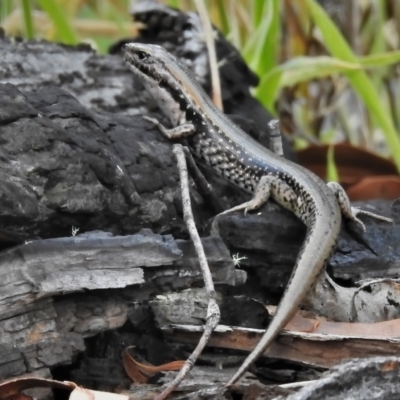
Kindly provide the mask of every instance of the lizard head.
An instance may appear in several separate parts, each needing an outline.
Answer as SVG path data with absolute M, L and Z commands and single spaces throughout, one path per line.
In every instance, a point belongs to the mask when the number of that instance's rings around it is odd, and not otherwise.
M 161 46 L 156 45 L 133 43 L 128 43 L 123 46 L 124 58 L 133 73 L 138 77 L 140 81 L 153 96 L 161 109 L 171 120 L 173 124 L 184 119 L 184 115 L 189 103 L 202 92 L 202 88 L 198 84 L 192 73 L 170 53 Z M 208 97 L 202 93 L 203 98 Z
M 149 83 L 158 84 L 172 77 L 169 72 L 170 68 L 178 62 L 173 55 L 172 55 L 162 47 L 157 45 L 153 45 L 136 43 L 127 43 L 122 48 L 125 60 L 132 71 L 141 79 L 144 84 Z

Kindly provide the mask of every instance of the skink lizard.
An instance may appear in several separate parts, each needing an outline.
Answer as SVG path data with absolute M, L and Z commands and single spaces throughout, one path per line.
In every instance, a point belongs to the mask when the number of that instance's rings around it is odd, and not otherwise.
M 227 210 L 223 214 L 240 210 L 246 211 L 257 209 L 271 197 L 282 206 L 295 214 L 307 226 L 307 235 L 299 254 L 292 275 L 275 314 L 261 340 L 227 384 L 232 385 L 246 372 L 249 367 L 270 345 L 279 333 L 291 319 L 324 268 L 336 245 L 341 225 L 342 215 L 358 223 L 365 230 L 364 224 L 357 218 L 357 214 L 364 214 L 381 220 L 392 221 L 388 218 L 352 207 L 346 194 L 338 183 L 325 183 L 310 171 L 266 149 L 235 125 L 214 105 L 188 69 L 184 66 L 172 55 L 160 46 L 130 43 L 123 46 L 124 56 L 130 68 L 156 100 L 159 107 L 171 123 L 172 128 L 166 128 L 158 120 L 147 117 L 168 139 L 177 139 L 186 138 L 190 150 L 196 158 L 209 165 L 219 174 L 254 196 L 250 201 Z

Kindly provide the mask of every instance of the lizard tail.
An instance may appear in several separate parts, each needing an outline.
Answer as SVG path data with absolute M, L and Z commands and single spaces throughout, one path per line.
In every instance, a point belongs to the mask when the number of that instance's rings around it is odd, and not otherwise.
M 313 286 L 335 246 L 335 239 L 333 243 L 330 234 L 324 237 L 317 233 L 321 231 L 314 226 L 309 232 L 301 250 L 295 267 L 289 282 L 274 316 L 266 331 L 260 341 L 255 348 L 249 355 L 238 370 L 232 377 L 226 385 L 227 386 L 233 385 L 247 371 L 250 366 L 271 344 L 280 332 L 293 317 L 301 303 Z

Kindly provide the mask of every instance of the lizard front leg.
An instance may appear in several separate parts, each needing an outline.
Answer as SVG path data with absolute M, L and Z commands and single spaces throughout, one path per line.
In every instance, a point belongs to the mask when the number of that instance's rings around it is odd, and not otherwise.
M 255 210 L 262 206 L 269 198 L 272 193 L 277 202 L 289 209 L 291 200 L 296 198 L 294 191 L 284 182 L 278 177 L 271 175 L 263 175 L 260 179 L 254 192 L 253 198 L 249 201 L 220 213 L 217 217 L 221 215 L 237 211 L 244 210 L 245 215 L 249 211 Z
M 143 120 L 144 119 L 151 123 L 158 128 L 163 135 L 169 139 L 172 140 L 180 139 L 191 135 L 195 133 L 195 128 L 193 124 L 189 123 L 185 123 L 173 128 L 167 128 L 159 122 L 156 118 L 152 118 L 147 116 L 143 116 Z
M 244 210 L 245 215 L 249 210 L 253 210 L 258 208 L 268 200 L 271 194 L 271 185 L 274 181 L 276 184 L 276 177 L 266 175 L 262 176 L 254 192 L 253 198 L 251 200 L 239 205 L 233 207 L 223 212 L 216 215 L 211 225 L 211 233 L 215 235 L 220 235 L 219 230 L 219 225 L 218 221 L 220 216 L 230 213 L 243 210 Z

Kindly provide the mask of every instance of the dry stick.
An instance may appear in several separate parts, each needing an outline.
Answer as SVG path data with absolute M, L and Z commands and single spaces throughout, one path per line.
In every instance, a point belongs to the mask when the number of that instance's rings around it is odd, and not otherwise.
M 208 295 L 208 306 L 206 320 L 206 324 L 202 335 L 197 346 L 185 363 L 173 381 L 169 383 L 167 387 L 154 399 L 156 400 L 164 400 L 168 395 L 174 391 L 192 368 L 206 345 L 213 331 L 218 324 L 220 319 L 220 311 L 216 301 L 216 295 L 212 278 L 200 237 L 198 233 L 195 225 L 191 207 L 191 203 L 189 191 L 187 166 L 182 145 L 176 143 L 173 147 L 173 151 L 176 157 L 180 176 L 182 201 L 184 218 L 185 222 L 196 251 L 205 284 L 205 288 Z
M 270 145 L 271 149 L 274 153 L 279 155 L 283 157 L 284 155 L 283 151 L 282 136 L 280 129 L 280 123 L 279 119 L 273 119 L 267 123 L 270 131 Z
M 214 34 L 207 10 L 205 5 L 204 0 L 194 0 L 197 9 L 202 23 L 208 53 L 209 57 L 210 71 L 212 84 L 212 99 L 214 104 L 221 110 L 223 110 L 220 79 L 219 76 L 218 64 L 216 54 L 214 42 Z

